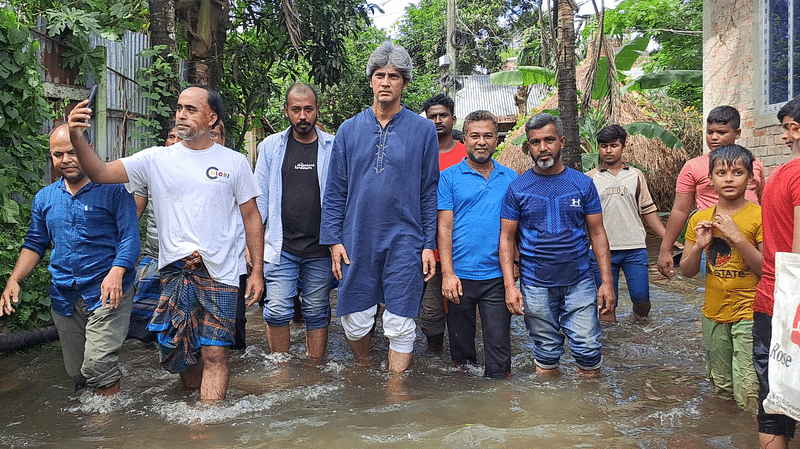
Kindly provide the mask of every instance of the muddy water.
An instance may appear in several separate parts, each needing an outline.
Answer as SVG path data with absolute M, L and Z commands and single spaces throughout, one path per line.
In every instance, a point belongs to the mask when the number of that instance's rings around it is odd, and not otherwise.
M 248 349 L 230 354 L 231 384 L 227 401 L 207 408 L 179 386 L 178 377 L 157 369 L 155 350 L 129 340 L 121 352 L 125 377 L 122 392 L 111 400 L 73 391 L 63 369 L 58 345 L 0 359 L 0 447 L 117 448 L 229 448 L 305 447 L 312 448 L 388 447 L 623 448 L 757 448 L 754 416 L 738 411 L 732 401 L 714 394 L 705 378 L 700 322 L 701 284 L 693 280 L 663 280 L 651 270 L 653 310 L 648 324 L 633 323 L 629 303 L 623 287 L 618 324 L 603 327 L 604 358 L 603 377 L 598 380 L 581 380 L 574 374 L 574 361 L 567 355 L 562 361 L 563 375 L 554 381 L 535 377 L 529 342 L 522 318 L 512 320 L 513 379 L 505 381 L 483 380 L 481 368 L 453 369 L 447 354 L 428 354 L 419 330 L 411 369 L 404 378 L 391 378 L 384 372 L 388 341 L 380 335 L 373 344 L 374 369 L 355 369 L 338 321 L 333 319 L 327 363 L 317 366 L 303 358 L 302 329 L 293 325 L 291 358 L 269 354 L 258 308 L 249 311 Z

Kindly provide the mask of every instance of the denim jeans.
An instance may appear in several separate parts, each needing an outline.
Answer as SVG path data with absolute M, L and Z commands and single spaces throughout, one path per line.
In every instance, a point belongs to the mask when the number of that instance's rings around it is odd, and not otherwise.
M 601 332 L 598 316 L 596 297 L 596 288 L 590 272 L 583 279 L 574 285 L 562 287 L 537 287 L 521 284 L 521 290 L 524 302 L 524 318 L 529 334 L 534 342 L 534 358 L 537 365 L 545 369 L 552 369 L 557 367 L 564 352 L 564 338 L 566 334 L 571 354 L 579 367 L 585 370 L 598 369 L 602 365 L 601 346 L 599 339 Z
M 611 250 L 611 259 L 612 275 L 615 295 L 618 304 L 619 295 L 618 290 L 620 270 L 624 272 L 627 285 L 632 303 L 637 304 L 650 303 L 649 292 L 648 254 L 645 248 L 640 249 L 622 250 Z M 590 250 L 590 266 L 593 272 L 595 285 L 599 288 L 602 282 L 598 266 L 593 252 Z
M 264 270 L 266 296 L 263 314 L 265 320 L 269 325 L 277 327 L 287 325 L 293 318 L 293 299 L 297 295 L 298 281 L 302 283 L 301 302 L 301 310 L 307 331 L 321 329 L 328 326 L 330 313 L 330 293 L 333 287 L 334 279 L 332 272 L 332 263 L 330 257 L 316 258 L 300 258 L 282 251 L 279 265 L 265 263 Z

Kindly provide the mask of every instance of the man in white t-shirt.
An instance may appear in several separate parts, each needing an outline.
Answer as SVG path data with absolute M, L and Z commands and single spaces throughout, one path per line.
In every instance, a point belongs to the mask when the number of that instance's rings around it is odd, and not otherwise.
M 246 241 L 254 266 L 246 286 L 248 305 L 255 303 L 263 291 L 263 225 L 255 200 L 260 192 L 246 157 L 212 141 L 210 131 L 221 119 L 222 101 L 218 94 L 201 87 L 191 87 L 180 93 L 175 117 L 176 129 L 182 142 L 165 148 L 157 147 L 146 149 L 129 157 L 105 163 L 92 151 L 82 134 L 92 113 L 85 102 L 79 103 L 69 115 L 70 136 L 81 164 L 90 178 L 97 183 L 127 183 L 129 192 L 148 186 L 158 227 L 159 247 L 159 266 L 163 288 L 158 307 L 148 328 L 159 332 L 158 340 L 162 367 L 172 372 L 180 373 L 183 384 L 190 388 L 199 388 L 201 400 L 209 401 L 225 399 L 228 383 L 228 347 L 233 341 L 235 306 L 239 275 L 244 267 L 244 244 L 237 236 L 235 214 L 241 214 L 245 229 Z

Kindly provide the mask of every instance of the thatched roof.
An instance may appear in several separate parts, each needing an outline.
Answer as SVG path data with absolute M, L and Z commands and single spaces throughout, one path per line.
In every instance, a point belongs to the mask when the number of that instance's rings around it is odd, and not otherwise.
M 663 144 L 660 139 L 648 139 L 641 135 L 629 136 L 623 156 L 623 160 L 634 164 L 644 170 L 653 199 L 661 211 L 670 211 L 674 198 L 674 189 L 678 173 L 688 157 L 684 149 L 670 149 Z M 524 133 L 524 126 L 505 138 L 507 143 L 497 158 L 498 162 L 521 173 L 531 168 L 533 163 L 529 155 L 523 153 L 520 146 L 510 143 L 513 139 Z M 646 101 L 645 97 L 637 92 L 627 92 L 620 98 L 619 117 L 619 124 L 623 126 L 638 121 L 654 121 L 639 105 Z M 557 94 L 554 94 L 543 102 L 534 112 L 558 108 Z M 588 72 L 588 63 L 585 62 L 575 70 L 578 81 L 583 80 Z M 582 87 L 579 82 L 579 90 L 585 91 L 585 80 Z

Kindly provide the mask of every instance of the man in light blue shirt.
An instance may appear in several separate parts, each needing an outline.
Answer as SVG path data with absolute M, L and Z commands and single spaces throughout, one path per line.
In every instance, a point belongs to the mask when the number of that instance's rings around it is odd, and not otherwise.
M 467 157 L 441 173 L 438 188 L 438 245 L 442 270 L 442 295 L 450 302 L 447 317 L 451 357 L 457 365 L 477 363 L 475 344 L 476 320 L 476 306 L 480 312 L 484 343 L 485 377 L 503 378 L 510 374 L 511 359 L 510 342 L 510 313 L 506 306 L 502 271 L 499 260 L 498 244 L 500 236 L 500 211 L 507 188 L 517 176 L 513 170 L 499 164 L 492 159 L 498 141 L 497 120 L 489 111 L 471 112 L 465 119 L 463 128 Z
M 315 127 L 319 110 L 317 94 L 313 87 L 307 84 L 297 83 L 287 90 L 284 111 L 292 126 L 282 132 L 267 137 L 258 147 L 258 158 L 255 170 L 256 179 L 263 193 L 256 200 L 265 224 L 265 243 L 264 270 L 266 294 L 264 312 L 270 349 L 272 353 L 288 353 L 290 344 L 289 322 L 293 319 L 293 301 L 300 283 L 302 287 L 302 314 L 306 328 L 307 355 L 316 360 L 323 359 L 326 348 L 330 315 L 330 295 L 334 281 L 329 247 L 319 243 L 322 198 L 327 178 L 333 137 Z

